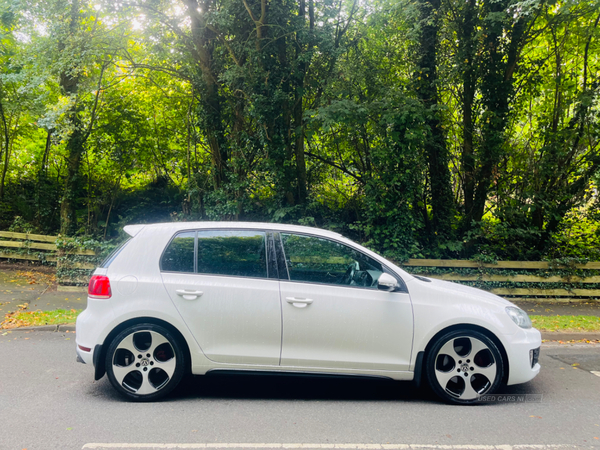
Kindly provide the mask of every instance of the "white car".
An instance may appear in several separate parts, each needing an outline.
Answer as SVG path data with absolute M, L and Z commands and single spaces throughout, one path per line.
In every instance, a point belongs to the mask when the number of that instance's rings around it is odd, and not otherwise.
M 131 238 L 96 269 L 89 283 L 87 307 L 77 318 L 76 338 L 78 361 L 94 366 L 96 380 L 106 374 L 116 390 L 130 400 L 156 400 L 173 390 L 186 372 L 198 375 L 217 370 L 257 371 L 385 377 L 420 382 L 423 376 L 441 398 L 452 403 L 476 403 L 482 395 L 495 393 L 501 386 L 528 382 L 540 372 L 538 361 L 541 337 L 523 310 L 495 295 L 462 285 L 410 275 L 386 259 L 336 233 L 314 228 L 279 224 L 227 222 L 191 222 L 125 226 Z

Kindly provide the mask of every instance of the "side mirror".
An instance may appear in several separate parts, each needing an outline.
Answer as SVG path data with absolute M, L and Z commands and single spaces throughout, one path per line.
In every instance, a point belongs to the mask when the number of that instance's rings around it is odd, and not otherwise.
M 387 291 L 391 292 L 399 288 L 399 284 L 395 278 L 389 274 L 385 273 L 382 273 L 379 278 L 377 283 L 377 288 L 380 290 Z

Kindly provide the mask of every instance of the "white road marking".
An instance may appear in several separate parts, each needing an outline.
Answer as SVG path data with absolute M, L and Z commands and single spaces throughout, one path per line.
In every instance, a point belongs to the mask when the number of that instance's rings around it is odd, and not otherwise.
M 96 449 L 100 450 L 111 449 L 344 449 L 367 450 L 373 449 L 386 450 L 482 450 L 524 450 L 535 449 L 546 450 L 566 448 L 579 448 L 576 446 L 565 444 L 541 445 L 536 444 L 502 445 L 441 445 L 419 444 L 355 444 L 281 443 L 157 443 L 87 443 L 81 449 Z
M 599 377 L 600 377 L 600 371 L 590 371 L 590 373 L 591 373 Z

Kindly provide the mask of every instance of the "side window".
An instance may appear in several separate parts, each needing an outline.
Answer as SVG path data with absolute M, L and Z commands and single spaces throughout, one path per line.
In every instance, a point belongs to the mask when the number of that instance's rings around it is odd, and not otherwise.
M 100 264 L 99 268 L 108 268 L 109 266 L 116 258 L 129 242 L 130 242 L 131 238 L 129 238 L 106 257 L 106 259 Z
M 195 232 L 183 232 L 176 235 L 174 239 L 169 244 L 163 254 L 160 266 L 162 271 L 193 273 L 194 271 L 194 256 Z
M 369 257 L 343 244 L 327 239 L 310 236 L 281 233 L 281 237 L 285 254 L 290 280 L 353 286 L 358 286 L 370 288 L 376 288 L 378 279 L 383 271 L 381 264 Z
M 258 231 L 231 230 L 198 231 L 197 268 L 197 273 L 263 278 L 267 278 L 266 249 L 266 233 Z

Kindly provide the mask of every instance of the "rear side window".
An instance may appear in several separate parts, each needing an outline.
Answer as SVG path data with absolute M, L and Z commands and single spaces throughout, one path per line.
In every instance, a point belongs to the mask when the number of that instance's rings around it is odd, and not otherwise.
M 194 254 L 195 238 L 196 232 L 184 232 L 177 234 L 169 244 L 163 254 L 161 261 L 161 271 L 177 272 L 194 273 Z
M 116 258 L 129 242 L 130 242 L 131 238 L 129 238 L 112 252 L 109 255 L 100 265 L 99 268 L 108 268 L 109 266 Z
M 209 230 L 198 232 L 197 259 L 197 273 L 263 278 L 267 278 L 266 249 L 266 233 L 261 231 L 231 230 Z

